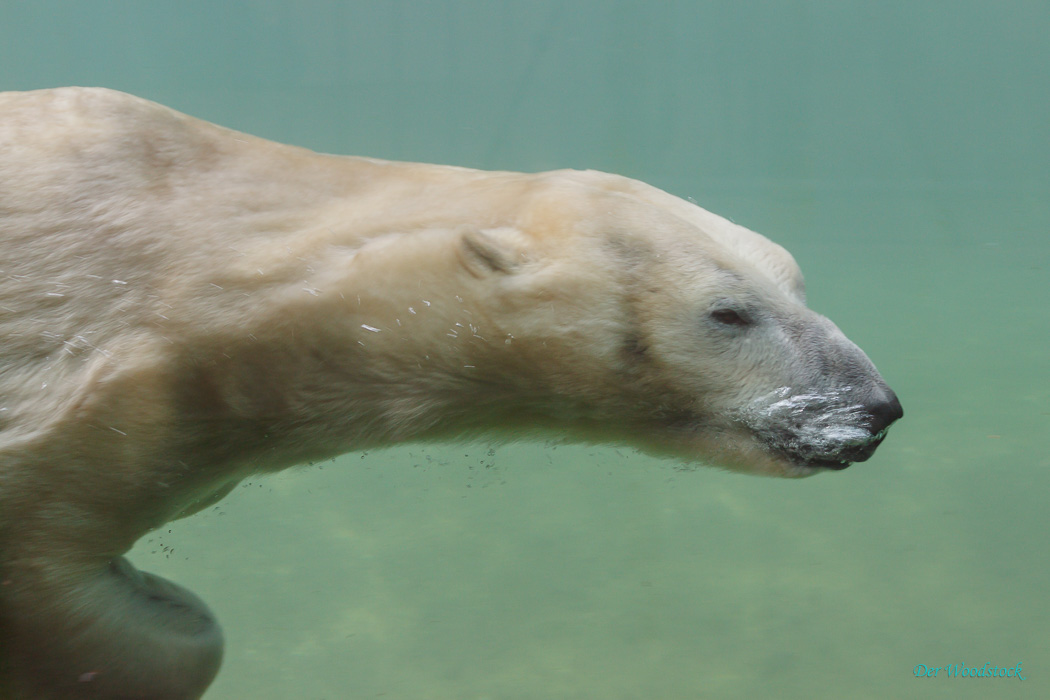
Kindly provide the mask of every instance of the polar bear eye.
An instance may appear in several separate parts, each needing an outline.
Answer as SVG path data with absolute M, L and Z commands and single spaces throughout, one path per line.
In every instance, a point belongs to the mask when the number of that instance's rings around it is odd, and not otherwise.
M 711 312 L 711 317 L 718 322 L 725 325 L 740 326 L 746 326 L 751 324 L 751 320 L 741 313 L 733 309 L 725 308 L 717 309 Z

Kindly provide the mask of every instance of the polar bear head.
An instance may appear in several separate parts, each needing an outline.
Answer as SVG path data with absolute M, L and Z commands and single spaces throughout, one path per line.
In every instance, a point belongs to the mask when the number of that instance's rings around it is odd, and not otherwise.
M 868 459 L 903 412 L 900 403 L 866 355 L 828 319 L 806 308 L 801 271 L 788 251 L 753 232 L 643 183 L 600 172 L 553 172 L 513 225 L 463 234 L 460 259 L 483 285 L 481 313 L 472 318 L 517 348 L 512 367 L 500 366 L 501 377 L 517 376 L 508 424 L 539 424 L 586 441 L 627 443 L 646 451 L 748 472 L 784 476 L 802 476 Z M 479 360 L 478 370 L 501 364 L 498 353 Z

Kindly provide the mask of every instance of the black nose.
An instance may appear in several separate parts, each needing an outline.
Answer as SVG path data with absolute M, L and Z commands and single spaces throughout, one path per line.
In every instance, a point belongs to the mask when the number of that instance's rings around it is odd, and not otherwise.
M 871 420 L 869 429 L 874 434 L 878 434 L 887 428 L 894 422 L 903 416 L 903 408 L 897 397 L 892 391 L 888 391 L 888 398 L 882 401 L 866 406 L 871 416 Z

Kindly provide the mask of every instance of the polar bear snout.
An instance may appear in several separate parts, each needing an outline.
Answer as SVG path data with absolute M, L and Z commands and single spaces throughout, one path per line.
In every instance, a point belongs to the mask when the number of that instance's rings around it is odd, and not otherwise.
M 771 449 L 799 466 L 841 470 L 853 463 L 868 460 L 883 440 L 890 425 L 903 416 L 902 405 L 866 354 L 843 334 L 831 321 L 817 314 L 810 314 L 802 332 L 791 341 L 793 350 L 802 360 L 798 386 L 780 389 L 752 404 L 751 426 Z
M 903 416 L 903 409 L 896 395 L 881 382 L 863 389 L 851 386 L 816 391 L 798 392 L 786 386 L 753 400 L 740 415 L 740 419 L 767 449 L 799 467 L 841 470 L 856 462 L 861 462 L 870 458 L 884 438 L 890 425 Z

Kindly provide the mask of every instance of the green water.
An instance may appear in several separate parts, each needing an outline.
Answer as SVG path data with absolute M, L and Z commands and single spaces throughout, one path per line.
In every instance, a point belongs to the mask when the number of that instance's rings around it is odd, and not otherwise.
M 227 661 L 208 698 L 239 700 L 384 698 L 450 700 L 754 698 L 1046 697 L 1050 664 L 1046 499 L 1050 487 L 1050 153 L 1050 5 L 1040 2 L 280 2 L 0 2 L 0 90 L 86 83 L 123 89 L 234 128 L 326 151 L 504 169 L 597 168 L 644 179 L 766 234 L 792 250 L 806 274 L 811 306 L 829 316 L 873 358 L 907 410 L 873 459 L 841 473 L 788 482 L 691 469 L 621 450 L 539 445 L 417 447 L 371 453 L 246 484 L 213 510 L 163 529 L 133 551 L 135 564 L 185 584 L 210 603 L 227 630 Z M 1013 666 L 1021 662 L 1025 678 L 915 678 L 915 665 Z

